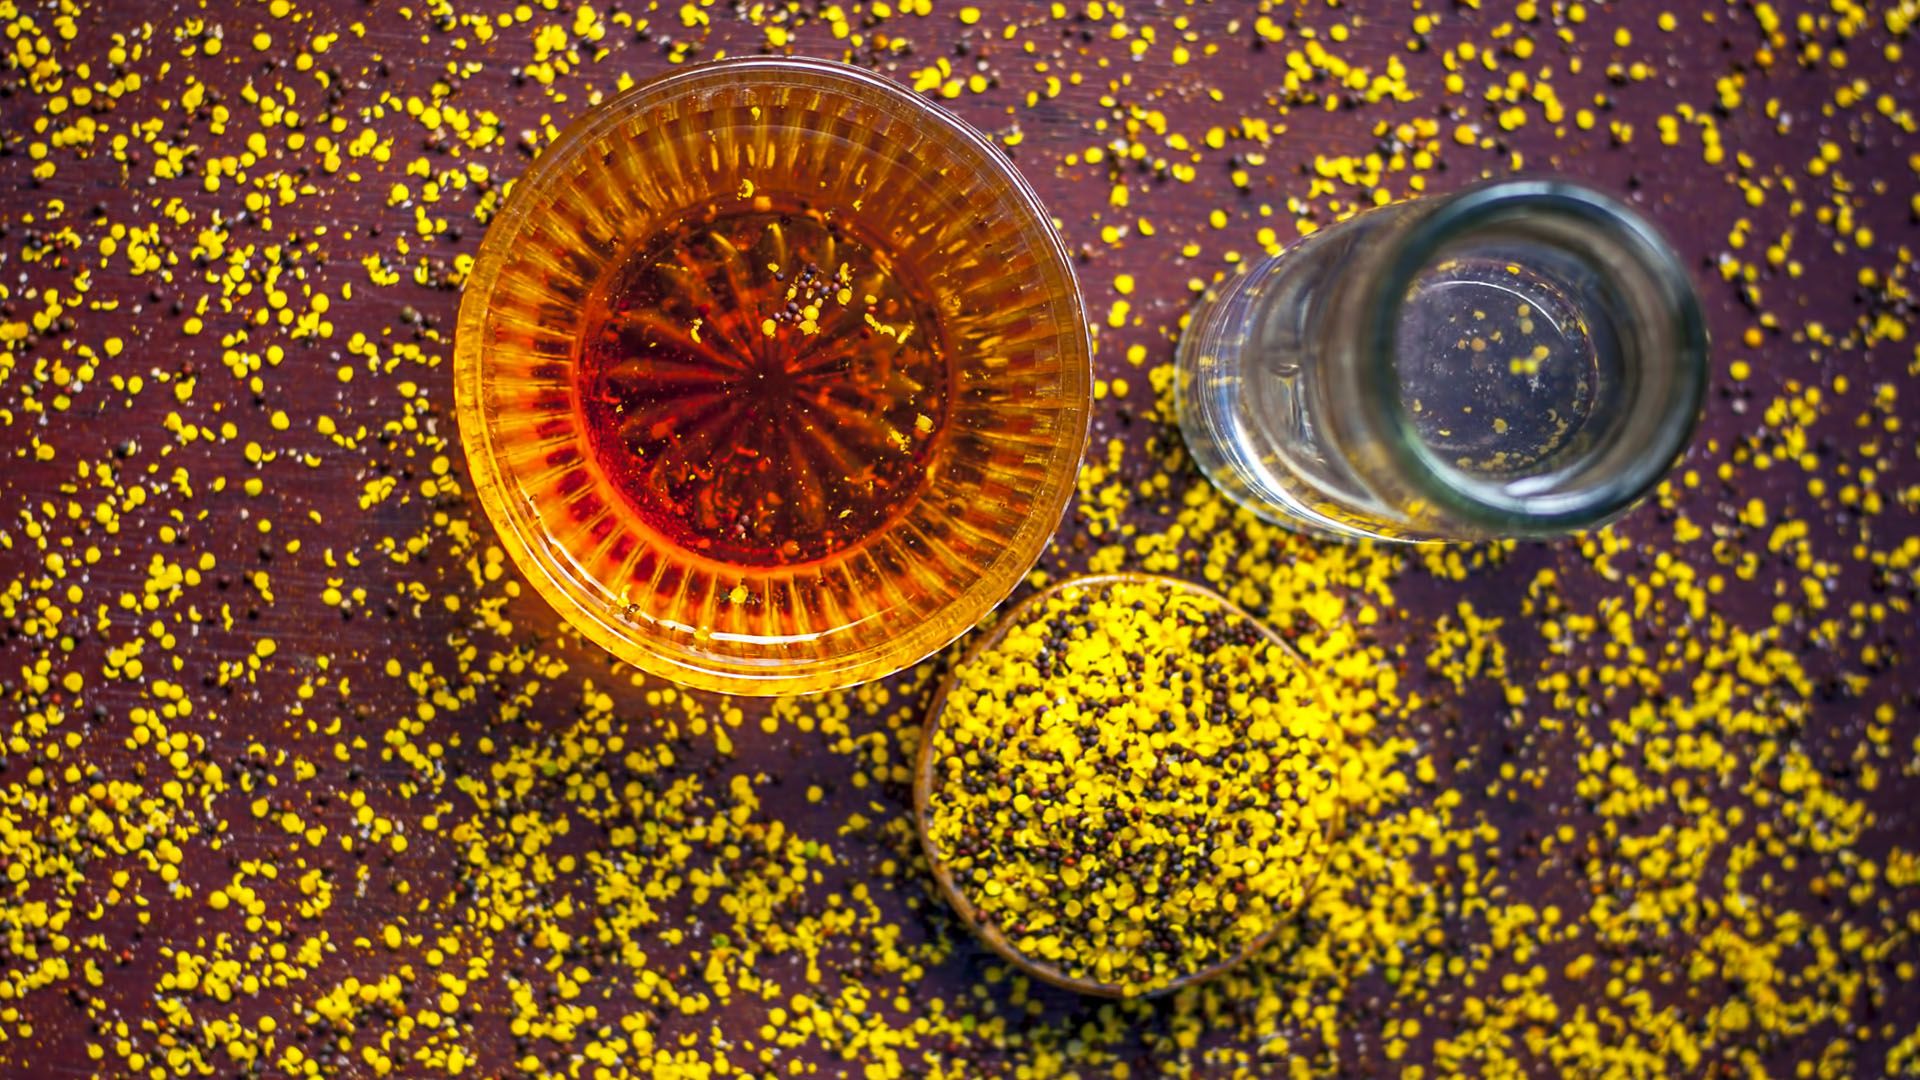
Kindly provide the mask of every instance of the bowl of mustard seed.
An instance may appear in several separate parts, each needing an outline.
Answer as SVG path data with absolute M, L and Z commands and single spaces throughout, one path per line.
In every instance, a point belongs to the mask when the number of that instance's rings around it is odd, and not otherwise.
M 1340 814 L 1340 727 L 1301 657 L 1257 619 L 1210 589 L 1169 577 L 1123 573 L 1066 579 L 1032 596 L 968 649 L 935 696 L 918 760 L 914 797 L 923 846 L 936 883 L 964 924 L 1002 958 L 1041 981 L 1087 994 L 1121 998 L 1161 994 L 1217 976 L 1259 950 L 1305 902 L 1326 858 Z

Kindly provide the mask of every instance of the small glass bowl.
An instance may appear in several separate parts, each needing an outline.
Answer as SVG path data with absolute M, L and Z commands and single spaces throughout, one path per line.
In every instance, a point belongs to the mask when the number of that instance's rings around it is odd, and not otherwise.
M 1120 586 L 1142 586 L 1205 599 L 1223 611 L 1248 621 L 1265 641 L 1280 650 L 1300 670 L 1313 679 L 1312 667 L 1270 626 L 1214 590 L 1182 578 L 1136 572 L 1079 575 L 1060 580 L 1031 595 L 1001 617 L 993 627 L 975 638 L 947 672 L 929 706 L 914 770 L 915 821 L 923 852 L 936 886 L 965 927 L 985 946 L 1019 971 L 1047 984 L 1088 996 L 1119 999 L 1134 996 L 1118 985 L 1072 974 L 1049 961 L 1024 953 L 999 926 L 983 916 L 933 837 L 932 821 L 938 778 L 934 749 L 949 697 L 962 671 L 999 646 L 1010 632 L 1060 594 L 1070 590 L 1098 596 Z M 1297 907 L 1278 911 L 1272 924 L 1229 956 L 1188 971 L 1139 996 L 1158 997 L 1213 980 L 1247 961 L 1270 944 L 1287 921 L 1310 901 L 1343 826 L 1344 808 L 1337 807 L 1334 815 L 1311 839 L 1313 867 L 1307 874 L 1305 892 Z M 1311 684 L 1313 696 L 1328 701 L 1316 678 Z
M 970 628 L 1014 589 L 1058 526 L 1088 437 L 1091 344 L 1067 253 L 1037 197 L 996 147 L 956 118 L 883 77 L 837 62 L 756 57 L 687 68 L 623 93 L 577 118 L 516 184 L 490 228 L 465 288 L 455 347 L 456 408 L 476 490 L 508 553 L 534 587 L 583 634 L 634 666 L 689 687 L 740 694 L 804 693 L 851 686 L 915 664 Z M 816 469 L 871 428 L 902 442 L 926 436 L 900 496 L 864 535 L 835 535 L 789 561 L 727 559 L 682 536 L 616 481 L 582 401 L 588 312 L 650 238 L 733 207 L 803 206 L 810 237 L 859 233 L 879 268 L 913 273 L 942 373 L 925 406 L 909 398 L 855 407 L 856 396 L 820 390 L 801 411 L 807 434 L 822 425 L 841 441 L 794 439 L 793 460 L 766 454 L 756 498 L 798 522 L 794 499 L 811 498 L 810 523 L 835 516 Z M 699 475 L 706 451 L 735 453 L 739 432 L 676 443 L 680 479 Z M 756 249 L 733 269 L 754 274 L 778 269 Z M 766 515 L 733 527 L 772 529 Z M 769 347 L 752 335 L 755 364 Z M 736 252 L 719 240 L 700 250 Z M 853 322 L 847 338 L 869 337 Z

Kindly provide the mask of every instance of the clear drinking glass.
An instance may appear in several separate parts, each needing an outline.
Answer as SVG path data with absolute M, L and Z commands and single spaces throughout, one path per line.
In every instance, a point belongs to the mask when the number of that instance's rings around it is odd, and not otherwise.
M 1673 250 L 1643 218 L 1606 196 L 1560 180 L 1513 180 L 1375 209 L 1308 237 L 1208 293 L 1181 339 L 1176 397 L 1185 440 L 1201 468 L 1225 492 L 1266 520 L 1324 535 L 1418 541 L 1544 536 L 1597 526 L 1623 513 L 1650 490 L 1682 454 L 1701 410 L 1708 343 L 1697 297 Z

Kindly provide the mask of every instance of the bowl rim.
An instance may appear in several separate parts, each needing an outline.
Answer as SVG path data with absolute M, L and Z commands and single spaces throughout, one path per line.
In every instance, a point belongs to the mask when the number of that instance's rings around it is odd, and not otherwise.
M 1077 275 L 1056 221 L 1005 152 L 958 116 L 886 76 L 848 64 L 815 58 L 762 56 L 722 59 L 676 69 L 622 91 L 576 115 L 516 180 L 510 182 L 465 280 L 453 347 L 455 411 L 476 497 L 513 564 L 550 606 L 584 636 L 626 663 L 684 687 L 757 696 L 842 690 L 905 670 L 945 648 L 1007 600 L 1045 551 L 1078 487 L 1075 481 L 1089 441 L 1092 418 L 1092 339 Z M 1048 479 L 1059 478 L 1025 517 L 1007 549 L 1018 552 L 1024 535 L 1032 553 L 1005 565 L 1006 586 L 950 634 L 929 636 L 905 650 L 895 643 L 914 637 L 917 626 L 849 654 L 760 665 L 701 664 L 655 647 L 646 636 L 625 631 L 609 614 L 583 599 L 584 590 L 563 571 L 564 561 L 536 541 L 539 530 L 514 513 L 520 497 L 494 449 L 493 435 L 484 420 L 484 377 L 489 351 L 483 337 L 492 295 L 511 251 L 538 201 L 530 194 L 546 188 L 590 144 L 649 105 L 698 92 L 708 85 L 779 84 L 795 79 L 936 126 L 963 157 L 969 152 L 979 158 L 983 180 L 1011 203 L 1036 254 L 1036 280 L 1058 282 L 1048 303 L 1061 311 L 1054 334 L 1062 345 L 1063 399 L 1080 412 L 1079 421 L 1053 449 Z M 946 605 L 963 603 L 993 576 L 991 564 L 972 587 L 947 600 Z
M 1325 873 L 1344 822 L 1345 804 L 1336 800 L 1336 812 L 1321 829 L 1319 862 L 1307 879 L 1299 907 L 1277 915 L 1271 925 L 1244 944 L 1239 950 L 1205 967 L 1188 972 L 1150 990 L 1130 992 L 1113 984 L 1071 975 L 1059 966 L 1024 955 L 994 923 L 984 919 L 956 882 L 944 857 L 936 850 L 929 828 L 933 782 L 933 738 L 960 670 L 994 647 L 1032 610 L 1070 588 L 1106 588 L 1122 584 L 1150 585 L 1200 595 L 1249 620 L 1265 640 L 1281 649 L 1303 673 L 1310 693 L 1331 711 L 1331 704 L 1316 669 L 1266 622 L 1208 586 L 1179 577 L 1153 573 L 1122 571 L 1069 576 L 1042 588 L 1008 611 L 993 628 L 969 644 L 965 654 L 950 665 L 928 706 L 915 759 L 913 813 L 922 853 L 937 887 L 966 928 L 993 952 L 1017 969 L 1049 985 L 1090 996 L 1114 999 L 1153 998 L 1208 982 L 1243 964 L 1273 941 L 1286 923 L 1304 911 Z

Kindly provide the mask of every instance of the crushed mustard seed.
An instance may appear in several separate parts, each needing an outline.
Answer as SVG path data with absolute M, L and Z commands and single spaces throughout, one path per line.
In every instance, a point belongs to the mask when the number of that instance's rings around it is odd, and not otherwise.
M 1168 578 L 1134 575 L 1072 580 L 1035 597 L 958 666 L 932 726 L 920 779 L 929 859 L 942 870 L 962 912 L 992 945 L 1045 979 L 1078 989 L 1126 997 L 1160 992 L 1222 971 L 1260 944 L 1287 914 L 1301 906 L 1324 860 L 1338 808 L 1339 729 L 1298 657 L 1250 616 L 1206 589 Z

